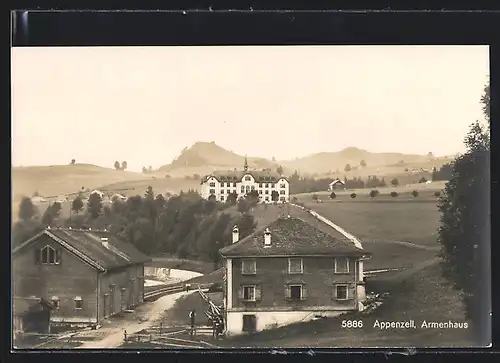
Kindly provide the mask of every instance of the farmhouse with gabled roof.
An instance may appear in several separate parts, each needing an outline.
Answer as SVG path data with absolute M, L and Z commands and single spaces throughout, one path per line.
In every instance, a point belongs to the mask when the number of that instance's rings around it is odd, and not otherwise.
M 132 307 L 142 302 L 144 293 L 144 264 L 151 259 L 138 251 L 134 246 L 108 231 L 55 228 L 47 228 L 13 250 L 13 289 L 14 303 L 23 299 L 43 299 L 51 302 L 55 308 L 51 314 L 51 322 L 98 324 L 102 319 Z
M 363 275 L 363 262 L 369 255 L 330 226 L 304 211 L 294 210 L 292 215 L 279 218 L 267 226 L 240 240 L 237 225 L 233 230 L 233 243 L 220 250 L 225 263 L 225 273 L 224 300 L 226 333 L 230 335 L 256 331 L 300 321 L 305 321 L 324 316 L 336 316 L 349 311 L 363 310 L 362 303 L 365 299 Z

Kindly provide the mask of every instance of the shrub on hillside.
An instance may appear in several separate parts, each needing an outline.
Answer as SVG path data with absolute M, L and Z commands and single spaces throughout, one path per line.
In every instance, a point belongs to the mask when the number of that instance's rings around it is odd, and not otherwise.
M 352 193 L 351 195 L 350 193 L 350 197 L 353 199 L 356 198 L 356 193 Z
M 419 193 L 417 190 L 413 190 L 412 193 L 413 197 L 418 197 Z
M 424 177 L 422 177 L 419 181 L 419 183 L 426 183 L 427 181 L 428 180 Z
M 435 197 L 440 197 L 441 194 L 440 191 L 436 191 L 434 194 Z
M 293 203 L 297 203 L 298 200 L 297 197 L 293 197 L 292 200 Z
M 333 191 L 330 195 L 331 200 L 332 199 L 335 199 L 336 197 L 336 195 Z
M 370 197 L 374 198 L 379 195 L 379 191 L 374 189 L 375 190 L 371 190 L 369 194 L 370 196 Z
M 390 193 L 391 197 L 398 197 L 398 193 L 394 191 Z

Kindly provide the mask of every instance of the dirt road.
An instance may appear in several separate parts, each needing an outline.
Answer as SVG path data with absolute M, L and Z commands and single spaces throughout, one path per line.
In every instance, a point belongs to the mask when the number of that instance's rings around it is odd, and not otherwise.
M 190 291 L 188 292 L 182 292 L 164 296 L 153 302 L 147 303 L 137 309 L 137 320 L 133 321 L 125 321 L 121 325 L 106 329 L 104 338 L 99 340 L 86 343 L 77 348 L 80 349 L 106 349 L 119 347 L 123 343 L 124 337 L 124 331 L 126 330 L 128 334 L 135 333 L 141 330 L 151 327 L 155 321 L 159 320 L 166 310 L 171 308 L 180 297 L 193 293 L 195 291 Z M 80 336 L 84 336 L 83 332 Z

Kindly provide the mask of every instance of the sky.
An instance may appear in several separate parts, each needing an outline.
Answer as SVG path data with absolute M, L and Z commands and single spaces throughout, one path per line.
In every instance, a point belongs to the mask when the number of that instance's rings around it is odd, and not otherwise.
M 213 142 L 236 153 L 285 160 L 354 146 L 372 152 L 393 152 L 442 155 L 451 155 L 464 150 L 463 139 L 471 122 L 484 119 L 479 101 L 489 77 L 489 50 L 487 46 L 296 46 L 172 47 L 66 47 L 12 48 L 12 165 L 17 166 L 67 164 L 73 157 L 77 162 L 112 167 L 115 160 L 127 160 L 129 169 L 139 171 L 145 164 L 155 168 L 171 162 L 182 150 L 198 141 Z

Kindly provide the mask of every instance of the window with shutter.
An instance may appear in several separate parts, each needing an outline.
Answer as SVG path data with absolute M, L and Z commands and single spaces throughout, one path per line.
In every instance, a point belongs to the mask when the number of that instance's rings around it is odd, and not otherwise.
M 285 299 L 289 300 L 291 298 L 291 294 L 290 287 L 289 285 L 285 285 Z
M 255 275 L 256 273 L 256 260 L 254 259 L 245 259 L 247 260 L 242 260 L 242 274 L 247 275 Z
M 346 300 L 349 298 L 348 295 L 348 285 L 346 284 L 342 284 L 344 285 L 336 285 L 334 290 L 334 295 L 337 300 Z
M 255 295 L 256 289 L 257 288 L 253 285 L 246 285 L 248 286 L 243 286 L 243 300 L 248 301 L 255 301 L 256 293 Z
M 337 273 L 349 273 L 349 259 L 345 257 L 336 257 L 334 260 L 334 272 Z
M 307 299 L 308 295 L 308 291 L 306 286 L 302 286 L 302 294 L 301 299 L 303 300 Z
M 260 285 L 256 285 L 255 288 L 255 299 L 256 301 L 260 301 L 262 297 L 260 296 L 262 296 L 262 292 L 261 287 Z

